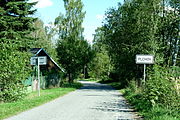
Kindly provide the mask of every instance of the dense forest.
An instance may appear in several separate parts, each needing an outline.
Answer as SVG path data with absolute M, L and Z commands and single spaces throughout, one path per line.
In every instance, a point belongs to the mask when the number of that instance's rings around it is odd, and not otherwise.
M 28 51 L 32 48 L 44 48 L 52 57 L 56 62 L 65 69 L 65 76 L 70 83 L 79 78 L 91 78 L 100 80 L 103 82 L 117 82 L 121 88 L 128 88 L 125 94 L 133 93 L 131 100 L 139 98 L 145 107 L 150 108 L 156 105 L 164 106 L 177 112 L 179 107 L 179 102 L 180 62 L 180 58 L 179 54 L 180 50 L 180 13 L 179 15 L 180 7 L 179 0 L 124 0 L 123 4 L 119 4 L 113 8 L 110 8 L 106 11 L 102 26 L 96 29 L 94 37 L 93 44 L 89 44 L 87 40 L 84 37 L 82 24 L 86 13 L 83 9 L 83 4 L 81 0 L 64 0 L 65 15 L 59 11 L 59 15 L 50 25 L 45 27 L 43 22 L 38 18 L 33 17 L 36 11 L 33 6 L 37 3 L 31 3 L 26 0 L 0 0 L 0 101 L 15 101 L 22 98 L 26 95 L 25 89 L 27 88 L 22 83 L 32 73 L 32 68 L 29 64 L 29 62 L 31 55 Z M 151 65 L 147 65 L 147 73 L 146 82 L 143 82 L 143 65 L 136 64 L 135 60 L 136 54 L 148 54 L 153 55 L 155 59 L 155 63 Z

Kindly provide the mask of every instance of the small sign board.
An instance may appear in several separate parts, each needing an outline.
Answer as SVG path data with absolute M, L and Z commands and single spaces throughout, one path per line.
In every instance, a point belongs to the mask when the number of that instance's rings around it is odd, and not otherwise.
M 152 55 L 136 55 L 136 64 L 154 64 L 154 56 Z
M 41 56 L 37 57 L 31 57 L 30 61 L 31 65 L 37 65 L 37 61 L 39 61 L 39 65 L 46 65 L 47 63 L 47 57 L 45 56 Z
M 31 57 L 30 62 L 31 65 L 36 65 L 37 61 L 37 57 Z

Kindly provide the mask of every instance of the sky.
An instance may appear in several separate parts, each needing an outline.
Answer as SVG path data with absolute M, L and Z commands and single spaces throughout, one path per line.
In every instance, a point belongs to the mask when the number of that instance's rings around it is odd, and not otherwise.
M 95 30 L 96 28 L 101 26 L 104 17 L 105 11 L 109 10 L 108 9 L 113 7 L 113 8 L 117 7 L 118 3 L 123 3 L 123 0 L 82 0 L 84 6 L 83 10 L 87 12 L 86 13 L 85 18 L 83 23 L 84 31 L 84 35 L 85 39 L 92 43 L 93 37 L 94 32 L 95 34 Z M 30 0 L 33 1 L 38 1 L 38 3 L 35 7 L 37 8 L 37 12 L 35 15 L 35 16 L 40 18 L 44 23 L 46 25 L 51 22 L 54 22 L 55 18 L 60 14 L 58 13 L 65 13 L 63 0 Z

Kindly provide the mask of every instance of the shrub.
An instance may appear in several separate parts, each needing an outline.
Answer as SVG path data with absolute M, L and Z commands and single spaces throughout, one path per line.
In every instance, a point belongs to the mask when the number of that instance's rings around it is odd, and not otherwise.
M 154 120 L 179 120 L 179 107 L 180 109 L 179 96 L 177 90 L 175 87 L 175 81 L 169 78 L 177 77 L 177 72 L 174 72 L 174 68 L 166 68 L 155 65 L 152 72 L 149 75 L 145 85 L 138 88 L 135 81 L 133 80 L 129 82 L 128 86 L 124 91 L 124 95 L 131 104 L 134 105 L 136 110 L 140 112 L 140 116 L 141 114 L 145 119 Z
M 154 66 L 154 70 L 152 74 L 149 76 L 149 80 L 147 80 L 146 85 L 144 89 L 144 93 L 143 93 L 145 98 L 153 105 L 157 104 L 161 104 L 163 106 L 170 107 L 168 108 L 173 108 L 173 109 L 178 107 L 179 106 L 178 99 L 178 95 L 176 90 L 174 86 L 174 82 L 173 82 L 169 80 L 170 72 L 169 74 L 168 69 L 162 67 L 156 66 Z
M 135 80 L 133 80 L 129 82 L 129 86 L 125 89 L 124 96 L 126 96 L 126 97 L 131 104 L 135 106 L 135 107 L 139 112 L 139 110 L 141 111 L 148 110 L 152 107 L 150 103 L 148 102 L 144 96 L 144 94 L 142 92 L 142 88 L 138 88 L 136 84 Z
M 19 83 L 15 84 L 16 83 L 12 83 L 8 84 L 4 86 L 3 85 L 3 90 L 0 95 L 0 101 L 6 102 L 10 102 L 19 100 L 23 98 L 26 94 L 26 91 L 24 85 L 23 85 Z

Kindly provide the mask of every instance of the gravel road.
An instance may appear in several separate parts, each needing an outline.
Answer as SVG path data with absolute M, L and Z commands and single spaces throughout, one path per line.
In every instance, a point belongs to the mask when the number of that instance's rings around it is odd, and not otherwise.
M 102 84 L 93 82 L 91 82 L 79 81 L 84 84 L 84 87 L 68 94 L 62 97 L 56 99 L 50 102 L 38 107 L 32 109 L 21 113 L 15 116 L 11 117 L 5 120 L 131 120 L 140 119 L 136 114 L 132 108 L 126 103 L 126 101 L 118 91 L 107 85 Z

